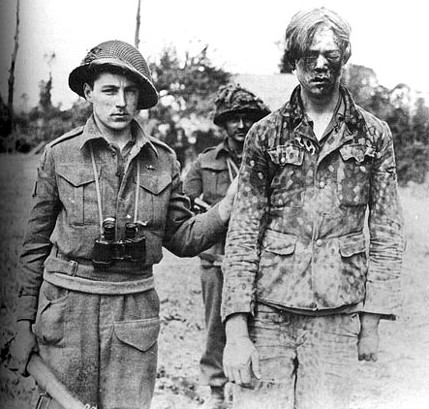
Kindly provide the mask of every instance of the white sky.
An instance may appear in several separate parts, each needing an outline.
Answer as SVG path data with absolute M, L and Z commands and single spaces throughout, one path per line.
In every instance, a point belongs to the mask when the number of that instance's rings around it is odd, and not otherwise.
M 337 0 L 315 1 L 311 0 L 268 0 L 262 1 L 238 0 L 142 0 L 142 15 L 140 37 L 140 49 L 145 57 L 157 58 L 165 45 L 175 45 L 179 51 L 194 49 L 199 44 L 209 44 L 210 56 L 214 63 L 233 73 L 251 73 L 264 74 L 277 73 L 282 53 L 281 46 L 287 24 L 294 13 L 304 8 L 324 6 L 336 11 L 348 21 L 352 28 L 352 54 L 351 63 L 364 65 L 375 70 L 381 84 L 390 88 L 401 82 L 421 91 L 429 92 L 428 44 L 429 18 L 427 2 L 423 0 L 392 1 L 362 0 L 355 1 Z M 53 81 L 53 104 L 61 102 L 66 109 L 77 97 L 69 89 L 67 83 L 68 74 L 79 63 L 90 48 L 103 41 L 114 38 L 134 43 L 137 0 L 21 0 L 20 46 L 17 59 L 15 103 L 20 106 L 22 93 L 28 93 L 30 108 L 38 102 L 39 80 L 48 80 L 49 66 L 45 54 L 56 53 L 56 59 L 52 65 Z M 0 0 L 0 56 L 0 90 L 3 100 L 7 100 L 7 81 L 15 27 L 15 10 L 16 0 Z

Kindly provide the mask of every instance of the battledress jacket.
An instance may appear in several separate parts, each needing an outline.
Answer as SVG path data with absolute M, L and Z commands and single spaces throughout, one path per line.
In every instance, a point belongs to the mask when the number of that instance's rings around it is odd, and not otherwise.
M 25 236 L 21 260 L 22 282 L 19 293 L 20 297 L 18 319 L 35 320 L 39 289 L 43 279 L 60 286 L 73 290 L 103 294 L 114 294 L 138 292 L 153 287 L 152 266 L 162 259 L 162 245 L 177 255 L 190 257 L 209 247 L 226 234 L 226 224 L 221 220 L 217 206 L 205 214 L 194 216 L 190 210 L 189 200 L 183 195 L 179 172 L 179 166 L 174 153 L 167 145 L 147 135 L 136 121 L 131 122 L 135 142 L 126 161 L 120 164 L 117 153 L 102 136 L 92 115 L 84 126 L 76 129 L 50 143 L 45 150 L 38 169 L 38 175 L 33 194 L 33 204 Z M 133 221 L 136 214 L 136 194 L 138 199 L 137 213 L 146 243 L 146 259 L 141 263 L 119 262 L 114 271 L 94 272 L 91 262 L 94 241 L 100 237 L 100 217 L 97 198 L 96 179 L 101 193 L 102 218 L 115 217 L 117 221 L 116 238 L 123 238 L 125 222 Z M 116 282 L 109 282 L 113 276 Z M 91 156 L 92 149 L 94 161 Z
M 342 108 L 325 140 L 319 144 L 313 132 L 310 122 L 303 109 L 298 85 L 287 104 L 254 125 L 246 138 L 243 160 L 240 170 L 238 190 L 227 236 L 224 264 L 224 283 L 222 313 L 224 319 L 234 313 L 254 313 L 255 302 L 260 302 L 310 315 L 336 312 L 348 309 L 380 314 L 385 318 L 395 319 L 401 304 L 400 277 L 404 244 L 402 211 L 399 203 L 392 136 L 387 124 L 355 105 L 345 86 L 340 88 Z M 364 233 L 366 212 L 368 216 L 369 235 Z
M 232 175 L 230 176 L 227 162 L 228 158 L 235 163 L 238 161 L 231 152 L 225 139 L 223 142 L 213 147 L 209 147 L 200 154 L 192 165 L 187 174 L 184 183 L 184 189 L 185 193 L 192 201 L 201 196 L 203 201 L 212 206 L 216 204 L 225 197 L 227 191 L 231 183 L 231 178 L 236 176 L 234 169 L 231 169 Z M 224 252 L 226 232 L 225 235 L 212 247 L 198 256 L 201 258 L 201 264 L 206 267 L 210 267 L 214 265 L 220 266 L 222 262 Z

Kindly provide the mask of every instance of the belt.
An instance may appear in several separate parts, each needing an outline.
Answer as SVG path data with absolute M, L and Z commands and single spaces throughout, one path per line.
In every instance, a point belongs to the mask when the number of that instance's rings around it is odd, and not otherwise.
M 68 260 L 63 256 L 55 256 L 51 255 L 45 260 L 44 279 L 52 284 L 75 291 L 100 294 L 128 294 L 142 292 L 154 288 L 154 281 L 151 266 L 144 269 L 140 268 L 140 274 L 130 274 L 126 272 L 121 273 L 108 269 L 99 271 L 94 269 L 93 264 L 87 264 L 79 263 L 74 260 Z

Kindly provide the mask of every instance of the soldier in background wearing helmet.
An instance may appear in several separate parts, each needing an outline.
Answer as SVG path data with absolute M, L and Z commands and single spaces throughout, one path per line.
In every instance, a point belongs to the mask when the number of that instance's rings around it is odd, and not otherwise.
M 238 85 L 230 84 L 220 88 L 215 103 L 214 123 L 226 130 L 226 138 L 219 145 L 207 149 L 199 155 L 187 174 L 184 184 L 184 190 L 193 203 L 198 198 L 210 206 L 219 202 L 225 195 L 232 181 L 237 175 L 241 161 L 244 141 L 247 133 L 252 125 L 270 112 L 263 102 L 252 93 Z M 224 386 L 227 381 L 222 364 L 225 335 L 224 326 L 221 321 L 220 310 L 223 279 L 221 264 L 224 252 L 225 236 L 207 251 L 200 254 L 201 262 L 201 276 L 202 292 L 205 309 L 205 319 L 207 331 L 207 336 L 205 350 L 200 361 L 200 365 L 203 381 L 211 387 L 211 395 L 205 404 L 205 408 L 216 409 L 226 407 L 224 400 Z
M 43 153 L 33 194 L 33 203 L 21 255 L 22 273 L 19 295 L 18 331 L 12 354 L 18 368 L 23 374 L 31 352 L 38 352 L 63 384 L 85 404 L 105 409 L 148 408 L 153 394 L 157 361 L 157 340 L 160 327 L 158 296 L 154 287 L 152 266 L 162 259 L 162 245 L 178 256 L 193 256 L 208 248 L 224 236 L 234 195 L 233 187 L 219 205 L 204 214 L 194 216 L 190 209 L 189 199 L 183 195 L 176 156 L 168 146 L 145 133 L 134 118 L 140 109 L 147 109 L 157 104 L 158 96 L 145 60 L 136 48 L 121 41 L 114 40 L 102 43 L 90 50 L 80 66 L 73 70 L 69 77 L 69 87 L 92 104 L 93 113 L 85 125 L 66 134 L 50 143 Z M 50 408 L 57 408 L 53 401 Z

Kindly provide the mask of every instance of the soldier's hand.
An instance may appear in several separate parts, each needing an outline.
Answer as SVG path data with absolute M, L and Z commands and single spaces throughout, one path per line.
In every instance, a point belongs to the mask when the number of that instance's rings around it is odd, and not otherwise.
M 237 193 L 238 183 L 238 177 L 236 177 L 232 182 L 227 191 L 226 195 L 221 201 L 219 205 L 219 213 L 221 218 L 225 223 L 229 220 L 233 206 L 236 193 Z
M 368 361 L 377 361 L 378 356 L 379 342 L 378 326 L 380 317 L 375 314 L 361 314 L 361 329 L 358 340 L 358 359 Z
M 258 352 L 249 337 L 247 326 L 247 314 L 243 313 L 236 313 L 228 317 L 225 328 L 227 341 L 224 351 L 223 364 L 225 374 L 231 382 L 241 386 L 250 387 L 254 377 L 260 380 L 260 368 Z
M 258 353 L 252 341 L 247 336 L 243 336 L 238 339 L 226 343 L 223 359 L 224 373 L 231 382 L 244 387 L 248 387 L 252 384 L 253 377 L 260 379 L 260 370 Z
M 18 328 L 17 333 L 15 339 L 12 343 L 10 351 L 12 358 L 9 364 L 9 369 L 14 370 L 20 373 L 21 375 L 28 376 L 28 374 L 26 371 L 26 366 L 29 360 L 31 353 L 38 351 L 37 341 L 35 336 L 31 329 L 31 325 L 30 321 L 19 321 L 18 324 Z

